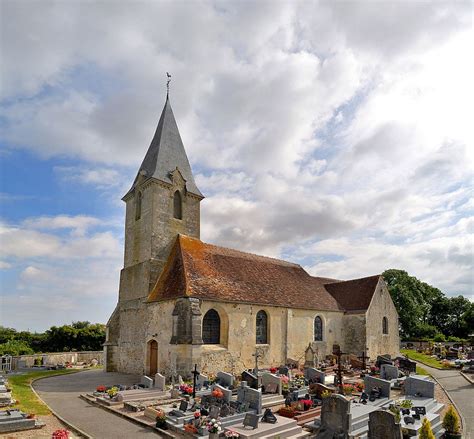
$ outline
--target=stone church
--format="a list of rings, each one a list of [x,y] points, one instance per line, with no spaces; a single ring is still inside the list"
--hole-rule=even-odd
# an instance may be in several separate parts
[[[343,352],[361,355],[364,350],[372,360],[379,354],[397,354],[399,350],[398,315],[382,277],[378,275],[346,281],[312,276],[298,264],[208,244],[200,241],[200,203],[204,197],[196,185],[171,106],[167,97],[155,134],[131,188],[123,198],[126,206],[124,267],[121,271],[118,303],[107,324],[107,337],[105,345],[106,370],[149,375],[156,373],[189,375],[195,363],[204,373],[214,373],[219,370],[237,373],[254,366],[256,351],[260,367],[279,366],[290,358],[304,363],[305,351],[310,344],[318,360],[332,353],[333,345],[339,345]]]

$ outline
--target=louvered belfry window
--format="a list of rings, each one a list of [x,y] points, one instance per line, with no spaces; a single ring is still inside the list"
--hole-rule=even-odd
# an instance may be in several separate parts
[[[173,214],[174,218],[178,219],[182,219],[182,202],[181,195],[179,191],[175,191],[173,199]]]
[[[316,316],[314,320],[314,341],[323,341],[323,323],[321,318],[322,317]]]
[[[267,344],[268,342],[267,320],[267,315],[265,311],[262,310],[257,313],[256,320],[256,343],[259,344]]]
[[[211,309],[204,315],[202,329],[202,336],[204,344],[220,344],[220,318],[217,310]]]

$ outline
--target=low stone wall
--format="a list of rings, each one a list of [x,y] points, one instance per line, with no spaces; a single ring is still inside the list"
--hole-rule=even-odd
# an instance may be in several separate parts
[[[51,353],[27,355],[16,356],[12,357],[12,370],[16,369],[20,367],[31,367],[35,365],[35,359],[42,359],[42,366],[53,366],[59,364],[64,364],[67,362],[74,364],[79,363],[89,363],[94,359],[98,361],[98,364],[103,364],[103,351],[81,351],[79,352],[65,352]]]

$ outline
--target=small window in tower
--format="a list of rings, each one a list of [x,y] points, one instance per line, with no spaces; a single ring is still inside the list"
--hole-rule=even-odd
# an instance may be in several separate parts
[[[173,214],[174,218],[178,219],[182,219],[182,202],[181,195],[179,191],[174,192],[173,203]]]
[[[210,309],[204,316],[202,324],[202,338],[204,344],[220,344],[220,318],[218,313],[215,309]]]
[[[268,331],[267,322],[268,320],[267,315],[265,311],[262,310],[257,313],[256,318],[256,343],[259,344],[267,344],[268,342]]]
[[[388,334],[388,321],[387,317],[383,317],[382,324],[383,334]]]
[[[142,200],[142,193],[139,191],[136,196],[135,213],[135,220],[139,220],[141,218]]]

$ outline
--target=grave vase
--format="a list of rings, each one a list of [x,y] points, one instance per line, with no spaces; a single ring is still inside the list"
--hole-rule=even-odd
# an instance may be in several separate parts
[[[219,437],[219,433],[209,433],[209,439],[218,439]]]

